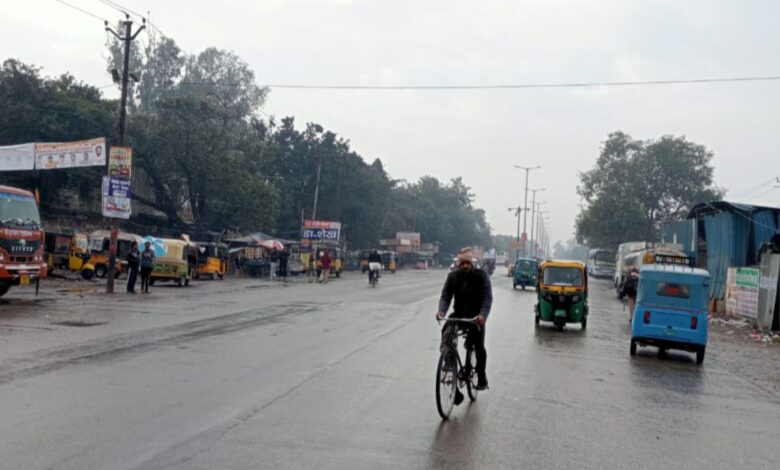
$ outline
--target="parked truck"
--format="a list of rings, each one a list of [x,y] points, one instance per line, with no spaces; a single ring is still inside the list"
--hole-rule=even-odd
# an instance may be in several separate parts
[[[45,235],[41,224],[37,201],[33,193],[17,188],[0,185],[0,296],[6,294],[12,286],[29,285],[47,276],[47,268],[44,256],[44,247]]]

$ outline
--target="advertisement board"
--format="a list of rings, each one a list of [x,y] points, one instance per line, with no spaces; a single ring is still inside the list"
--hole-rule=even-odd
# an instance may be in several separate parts
[[[104,138],[98,138],[89,140],[55,143],[35,143],[35,168],[42,170],[68,168],[91,166],[101,166],[106,164],[106,146]]]
[[[333,221],[309,220],[304,220],[302,231],[302,239],[312,241],[338,241],[340,238],[341,223]]]
[[[35,144],[25,144],[0,147],[0,171],[14,171],[33,170],[35,166]]]
[[[726,307],[727,314],[743,316],[755,320],[758,314],[760,278],[760,270],[753,268],[729,268],[727,272],[727,284]]]
[[[112,178],[129,179],[131,178],[132,166],[132,149],[128,147],[116,147],[112,146],[110,149],[109,158],[108,173]]]
[[[131,214],[131,198],[130,183],[128,180],[113,178],[109,176],[104,176],[102,184],[102,216],[114,218],[129,219]]]
[[[421,243],[421,238],[420,233],[416,232],[398,232],[396,235],[396,239],[398,240],[400,245],[406,246],[419,247]]]

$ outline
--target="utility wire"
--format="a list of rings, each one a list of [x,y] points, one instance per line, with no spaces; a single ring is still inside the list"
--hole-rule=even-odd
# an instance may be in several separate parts
[[[84,14],[99,20],[103,22],[107,21],[105,19],[95,14],[81,8],[77,6],[71,4],[63,0],[54,0],[57,2],[64,5],[69,7]]]
[[[770,75],[767,76],[711,78],[667,80],[619,81],[591,82],[549,83],[472,85],[342,85],[273,84],[261,85],[271,88],[329,90],[470,90],[513,89],[564,88],[607,87],[636,86],[681,84],[694,84],[769,81],[780,81],[780,75]]]
[[[132,15],[137,17],[143,20],[144,16],[117,3],[109,0],[97,0],[101,3],[129,16]]]

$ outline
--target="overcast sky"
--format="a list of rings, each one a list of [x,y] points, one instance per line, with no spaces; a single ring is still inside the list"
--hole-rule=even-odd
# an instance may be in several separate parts
[[[466,85],[548,83],[780,75],[780,1],[729,1],[563,1],[291,0],[287,1],[117,0],[126,7],[145,14],[186,51],[194,54],[211,45],[234,51],[251,65],[260,84],[406,85]],[[547,202],[553,239],[570,238],[578,209],[577,174],[592,165],[607,134],[619,129],[637,138],[655,138],[665,134],[684,135],[715,152],[716,181],[738,200],[780,205],[780,193],[769,181],[780,174],[778,123],[780,81],[771,82],[574,89],[379,91],[272,90],[263,112],[274,116],[294,115],[300,125],[313,120],[345,137],[369,162],[379,157],[392,177],[413,180],[426,173],[444,180],[461,175],[476,195],[476,206],[486,209],[489,222],[497,232],[515,234],[516,221],[506,208],[523,203],[523,174],[512,165],[543,165],[531,175],[531,188],[545,187],[538,198]],[[27,0],[3,5],[4,26],[0,31],[0,58],[15,57],[42,67],[47,76],[68,72],[96,86],[110,85],[104,63],[106,36],[100,21],[51,0]],[[67,1],[113,22],[121,15],[97,0]]]

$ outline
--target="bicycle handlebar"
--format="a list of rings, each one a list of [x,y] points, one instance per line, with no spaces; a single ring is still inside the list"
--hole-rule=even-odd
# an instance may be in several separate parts
[[[442,321],[447,322],[455,322],[468,323],[477,325],[478,330],[482,328],[477,324],[476,320],[476,316],[472,318],[451,318],[449,317],[442,320],[437,320],[437,323],[441,324]]]

